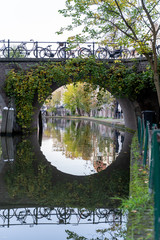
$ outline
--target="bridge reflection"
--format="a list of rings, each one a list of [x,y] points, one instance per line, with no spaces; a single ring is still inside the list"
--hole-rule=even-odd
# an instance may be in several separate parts
[[[9,208],[0,210],[0,227],[9,227],[17,225],[27,225],[31,227],[35,225],[46,224],[70,224],[74,225],[83,224],[90,224],[109,223],[110,227],[116,224],[120,225],[126,221],[126,216],[122,215],[122,211],[118,209],[98,208],[94,210],[89,210],[84,208],[78,209],[79,208],[59,207],[32,207],[30,208],[27,207],[23,208]]]

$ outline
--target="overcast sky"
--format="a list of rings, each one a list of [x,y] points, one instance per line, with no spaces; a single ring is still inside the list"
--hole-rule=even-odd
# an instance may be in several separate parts
[[[65,41],[69,35],[73,35],[72,33],[60,35],[60,37],[54,33],[59,30],[61,26],[67,25],[66,23],[72,20],[68,20],[58,13],[58,9],[63,9],[65,6],[65,0],[46,0],[42,1],[36,0],[2,0],[1,3],[0,26],[0,40],[4,39],[6,40],[10,39],[12,41],[28,41],[33,38],[36,41]]]

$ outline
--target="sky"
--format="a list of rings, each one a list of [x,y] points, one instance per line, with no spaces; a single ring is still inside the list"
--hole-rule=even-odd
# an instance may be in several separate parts
[[[65,8],[65,0],[46,0],[42,1],[36,0],[26,0],[28,1],[20,0],[1,0],[0,29],[0,40],[4,39],[14,41],[29,41],[31,38],[35,41],[51,41],[55,42],[60,41],[66,41],[68,36],[74,35],[70,32],[59,36],[54,33],[59,30],[61,26],[65,26],[72,21],[67,18],[64,18],[60,13],[59,15],[58,10]]]

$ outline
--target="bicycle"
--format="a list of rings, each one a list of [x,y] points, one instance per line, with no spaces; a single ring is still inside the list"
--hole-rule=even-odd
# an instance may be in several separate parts
[[[95,54],[98,59],[105,59],[114,58],[112,59],[121,58],[126,59],[130,57],[131,54],[129,50],[127,49],[122,49],[121,45],[119,49],[112,50],[112,51],[107,47],[109,46],[104,46],[106,47],[100,47],[96,50]]]
[[[2,52],[2,56],[6,58],[13,58],[14,56],[14,49],[12,47],[6,46],[5,41],[6,40],[0,40],[1,43],[3,43],[2,47],[0,48],[0,52]]]
[[[32,39],[29,41],[33,43],[33,44],[32,48],[28,50],[27,45],[26,47],[27,43],[28,42],[23,42],[19,45],[17,47],[15,50],[14,57],[25,57],[23,58],[30,56],[33,51],[34,58],[35,56],[37,59],[38,55],[38,54],[42,48],[43,47],[38,47],[37,42],[33,42],[35,41]]]
[[[60,42],[57,44],[59,44],[56,50],[52,50],[51,47],[53,45],[48,45],[46,48],[42,48],[39,54],[41,58],[48,57],[50,58],[55,57],[56,53],[57,55],[57,57],[60,58],[65,58],[63,57],[65,52],[64,48],[67,48],[62,46],[64,46],[64,42]]]
[[[76,56],[77,55],[83,57],[88,57],[92,55],[91,46],[92,45],[86,45],[90,48],[82,47],[79,46],[75,49],[77,50],[72,50],[66,47],[61,48],[59,51],[59,57],[62,58],[75,58]]]
[[[85,57],[91,57],[89,56],[93,55],[91,48],[91,45],[87,45],[89,48],[84,47],[80,48],[78,52],[78,56]]]
[[[17,58],[23,58],[21,57],[25,58],[27,55],[27,51],[28,51],[26,47],[27,42],[26,44],[26,42],[22,42],[21,44],[17,46],[14,52],[14,57]]]

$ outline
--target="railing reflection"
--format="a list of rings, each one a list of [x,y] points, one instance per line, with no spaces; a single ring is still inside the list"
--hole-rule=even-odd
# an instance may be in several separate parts
[[[27,208],[15,208],[1,209],[0,212],[0,227],[10,227],[16,225],[27,225],[31,227],[35,225],[42,224],[70,224],[74,225],[83,224],[90,224],[107,223],[111,226],[115,224],[115,223],[120,224],[120,225],[126,221],[126,217],[122,214],[121,210],[117,209],[111,209],[101,208],[94,210],[90,210],[83,208],[82,209],[65,207],[39,207],[29,208],[25,207]]]

